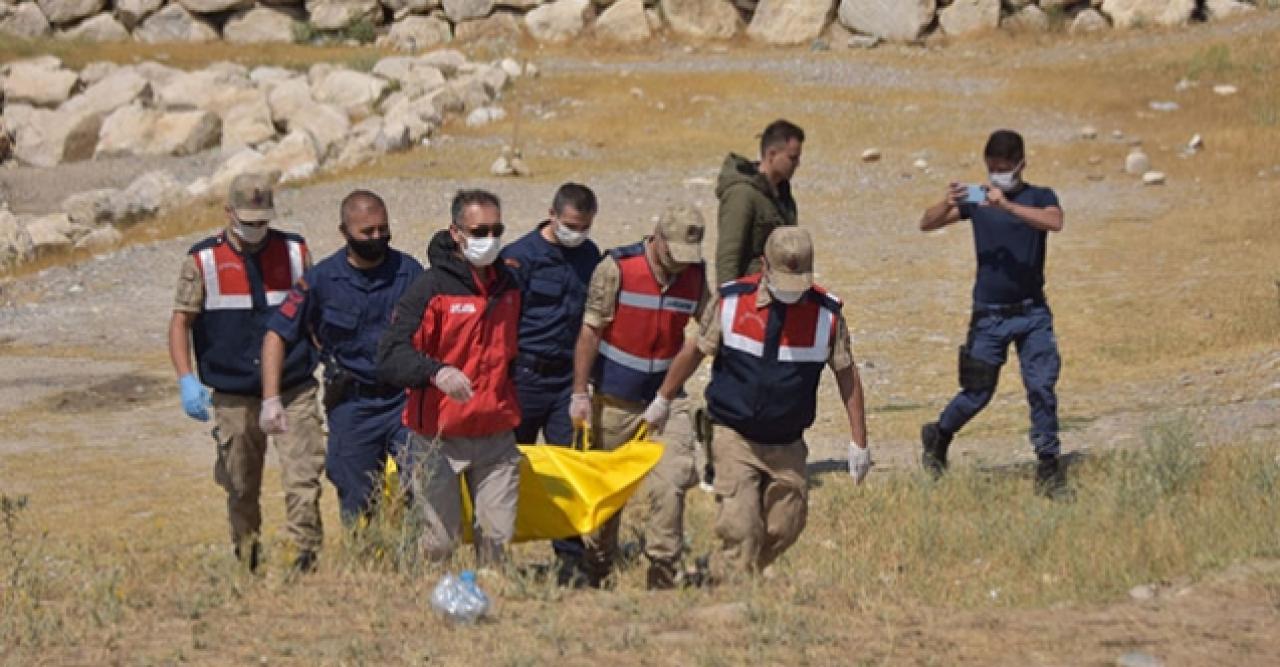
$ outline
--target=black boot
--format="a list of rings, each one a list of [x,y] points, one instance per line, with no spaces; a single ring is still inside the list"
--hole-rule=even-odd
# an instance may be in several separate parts
[[[302,549],[297,555],[291,567],[292,572],[300,574],[308,574],[314,572],[318,565],[318,555],[316,551],[308,549]]]
[[[1035,493],[1040,496],[1055,500],[1071,500],[1073,494],[1066,480],[1065,472],[1057,456],[1040,459],[1037,467],[1034,486]]]
[[[674,589],[677,585],[677,576],[678,570],[674,563],[655,561],[651,561],[648,567],[646,577],[646,586],[648,590],[669,590]]]
[[[241,545],[235,545],[234,552],[236,559],[252,573],[256,573],[261,561],[261,544],[256,539],[245,543],[249,545],[247,549],[242,549]]]
[[[924,425],[921,431],[922,453],[922,466],[935,478],[941,477],[947,468],[947,452],[952,440],[952,434],[943,433],[937,422],[931,422]]]

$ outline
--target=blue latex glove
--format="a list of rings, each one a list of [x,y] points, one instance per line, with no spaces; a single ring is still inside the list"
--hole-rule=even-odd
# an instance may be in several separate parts
[[[195,375],[189,373],[179,378],[179,385],[183,409],[189,417],[203,422],[209,419],[208,409],[211,405],[211,398],[208,389],[202,385]]]

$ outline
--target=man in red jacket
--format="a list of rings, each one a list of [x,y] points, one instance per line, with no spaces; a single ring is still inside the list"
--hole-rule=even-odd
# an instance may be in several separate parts
[[[461,536],[462,520],[459,475],[465,475],[478,525],[475,543],[480,564],[500,562],[514,533],[520,457],[513,434],[521,414],[510,369],[517,352],[517,331],[521,307],[520,290],[503,264],[496,263],[503,229],[499,198],[484,190],[459,191],[452,203],[450,228],[436,233],[428,247],[429,268],[403,295],[378,348],[378,378],[383,383],[409,388],[403,422],[412,430],[407,453],[412,474],[413,514],[422,526],[421,548],[429,559],[438,561],[450,558]]]

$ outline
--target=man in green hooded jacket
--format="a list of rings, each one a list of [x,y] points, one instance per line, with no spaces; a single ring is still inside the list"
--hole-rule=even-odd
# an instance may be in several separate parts
[[[759,163],[733,153],[727,155],[715,190],[719,201],[716,259],[716,282],[722,284],[762,270],[761,258],[768,235],[777,227],[797,225],[797,207],[791,194],[790,181],[800,163],[804,133],[801,128],[785,120],[777,120],[766,127],[761,137]]]

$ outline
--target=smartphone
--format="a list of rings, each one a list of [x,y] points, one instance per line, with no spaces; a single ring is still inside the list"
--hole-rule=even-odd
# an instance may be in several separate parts
[[[985,188],[980,185],[966,185],[966,196],[962,203],[971,204],[983,204],[987,199],[987,194]]]

